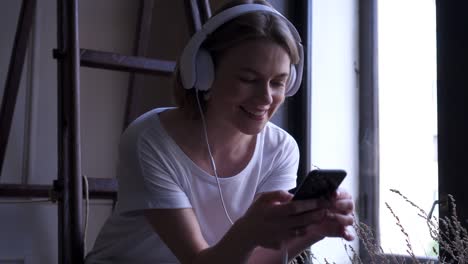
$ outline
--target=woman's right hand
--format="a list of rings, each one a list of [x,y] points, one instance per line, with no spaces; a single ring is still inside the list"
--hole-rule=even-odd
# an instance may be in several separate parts
[[[325,201],[319,200],[311,200],[290,202],[293,195],[285,191],[274,191],[261,194],[251,205],[243,217],[238,220],[239,227],[243,226],[246,233],[246,239],[253,243],[252,246],[260,246],[266,248],[278,250],[283,246],[286,241],[296,237],[304,232],[306,227],[313,223],[318,223],[325,218],[327,209],[327,205]]]

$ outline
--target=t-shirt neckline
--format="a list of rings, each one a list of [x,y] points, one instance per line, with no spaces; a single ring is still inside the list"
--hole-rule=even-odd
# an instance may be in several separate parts
[[[216,182],[216,178],[198,166],[181,148],[169,134],[164,127],[159,118],[159,114],[170,109],[165,109],[157,113],[156,118],[156,122],[161,131],[162,135],[168,140],[169,144],[173,146],[174,149],[193,169],[197,171],[196,175],[199,175],[206,180],[212,182]],[[256,135],[254,152],[252,156],[246,166],[238,173],[234,175],[227,177],[218,177],[219,181],[222,182],[233,181],[243,177],[247,172],[251,170],[251,168],[254,164],[257,159],[259,148],[259,137],[260,133]]]

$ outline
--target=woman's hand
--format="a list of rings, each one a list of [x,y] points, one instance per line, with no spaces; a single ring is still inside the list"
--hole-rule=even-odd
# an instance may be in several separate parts
[[[239,225],[244,227],[247,235],[246,239],[252,242],[252,246],[259,246],[272,249],[280,249],[285,242],[299,238],[306,244],[311,244],[326,237],[341,237],[349,241],[355,238],[347,228],[353,224],[354,220],[353,214],[354,206],[351,194],[341,189],[336,191],[332,197],[328,200],[322,199],[316,199],[292,201],[292,195],[284,191],[276,191],[261,194],[251,206],[243,217],[239,219]]]
[[[305,228],[306,230],[305,234],[310,233],[320,237],[341,237],[349,241],[353,240],[355,238],[348,229],[348,226],[352,226],[354,221],[353,213],[354,207],[354,203],[351,195],[343,189],[339,189],[334,194],[327,202],[325,217],[318,223],[312,223]]]
[[[234,229],[240,228],[237,233],[245,233],[242,240],[246,243],[252,243],[247,247],[256,247],[255,251],[249,258],[249,263],[280,263],[284,254],[283,250],[287,249],[289,257],[295,256],[314,243],[326,237],[342,237],[348,241],[354,238],[346,228],[353,223],[353,215],[354,204],[350,194],[343,190],[339,190],[329,200],[321,199],[316,199],[292,201],[292,195],[284,191],[278,191],[261,194],[250,207],[244,216],[235,222]]]
[[[287,192],[283,191],[275,191],[261,194],[254,202],[243,217],[238,220],[236,224],[243,226],[246,233],[246,239],[252,243],[252,246],[259,246],[271,249],[279,249],[283,246],[285,242],[301,234],[307,232],[306,228],[312,225],[321,225],[327,217],[327,203],[323,201],[319,200],[295,201],[291,202],[293,196]],[[330,217],[341,221],[341,216],[330,215]],[[336,204],[335,208],[342,208],[342,202],[340,198],[340,202]]]

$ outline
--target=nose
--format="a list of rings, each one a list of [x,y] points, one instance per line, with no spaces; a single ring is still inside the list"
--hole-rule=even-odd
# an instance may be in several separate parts
[[[273,101],[273,90],[270,83],[268,82],[262,82],[258,87],[256,96],[261,104],[268,105],[266,104],[271,104]]]

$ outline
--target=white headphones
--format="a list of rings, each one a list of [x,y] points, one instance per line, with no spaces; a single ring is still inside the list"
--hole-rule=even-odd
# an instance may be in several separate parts
[[[209,52],[201,47],[207,36],[213,32],[219,27],[228,21],[244,14],[255,12],[266,12],[274,14],[282,18],[287,24],[295,39],[299,53],[299,63],[291,65],[290,76],[288,83],[285,96],[291,96],[295,94],[299,88],[302,80],[303,64],[303,50],[300,36],[293,24],[276,10],[267,6],[259,4],[243,4],[225,10],[211,18],[203,25],[202,29],[194,34],[184,49],[180,59],[180,72],[182,84],[185,89],[195,88],[202,91],[209,90],[214,80],[215,70],[213,60]]]

